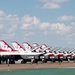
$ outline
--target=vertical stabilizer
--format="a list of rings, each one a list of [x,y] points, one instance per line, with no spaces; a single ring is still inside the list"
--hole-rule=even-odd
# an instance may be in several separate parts
[[[19,42],[14,41],[13,40],[12,44],[15,50],[24,51],[26,50],[18,43]]]
[[[12,49],[4,40],[0,40],[0,45],[1,49],[7,50],[11,51]]]
[[[23,43],[25,50],[30,50],[31,51],[32,50],[32,46],[27,42],[25,42]]]

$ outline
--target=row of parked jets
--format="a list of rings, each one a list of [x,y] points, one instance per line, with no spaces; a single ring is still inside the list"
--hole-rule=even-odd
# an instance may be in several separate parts
[[[42,44],[41,46],[36,43],[35,43],[31,46],[28,42],[24,42],[22,47],[18,42],[14,41],[12,42],[13,48],[9,45],[3,40],[0,40],[0,56],[8,55],[6,56],[14,55],[16,61],[17,60],[22,59],[22,62],[20,63],[26,63],[27,61],[36,62],[37,64],[38,61],[47,62],[48,60],[54,62],[60,59],[62,63],[63,60],[69,60],[67,59],[72,60],[74,60],[75,58],[75,48],[65,48],[57,47],[53,48],[51,47],[53,46],[49,47],[45,44]]]

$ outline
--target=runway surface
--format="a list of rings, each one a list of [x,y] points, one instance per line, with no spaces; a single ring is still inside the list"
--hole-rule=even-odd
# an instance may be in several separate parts
[[[75,69],[73,68],[42,68],[38,69],[30,69],[26,70],[28,69],[24,70],[14,70],[4,71],[0,72],[0,75],[75,75]]]
[[[8,64],[0,64],[0,71],[5,71],[12,70],[10,71],[15,70],[22,70],[26,69],[24,70],[29,69],[34,69],[47,68],[75,68],[75,63],[73,62],[68,62],[70,63],[64,62],[60,64],[58,62],[54,63],[47,62],[49,63],[45,63],[33,64],[27,63],[29,64],[19,64],[21,63],[13,64],[9,64],[9,67]]]

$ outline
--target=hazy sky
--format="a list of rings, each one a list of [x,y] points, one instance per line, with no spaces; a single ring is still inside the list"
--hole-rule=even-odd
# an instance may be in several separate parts
[[[29,42],[31,44],[36,43],[36,42],[41,45],[41,44],[45,44],[44,43],[48,45],[49,46],[53,46],[53,47],[57,46],[66,47],[71,47],[69,48],[75,47],[75,0],[0,0],[0,40],[4,40],[8,43],[10,44],[13,41],[18,41],[21,45],[24,42]]]

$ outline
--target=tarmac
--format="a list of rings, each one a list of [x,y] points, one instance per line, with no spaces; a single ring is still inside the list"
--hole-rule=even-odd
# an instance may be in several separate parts
[[[20,63],[14,64],[8,64],[10,65],[6,64],[0,64],[0,75],[11,75],[9,74],[14,75],[75,75],[75,63],[73,62],[66,63],[68,62],[58,63],[59,62],[53,63],[50,62],[46,63],[33,64],[27,63],[29,64],[18,64]]]

